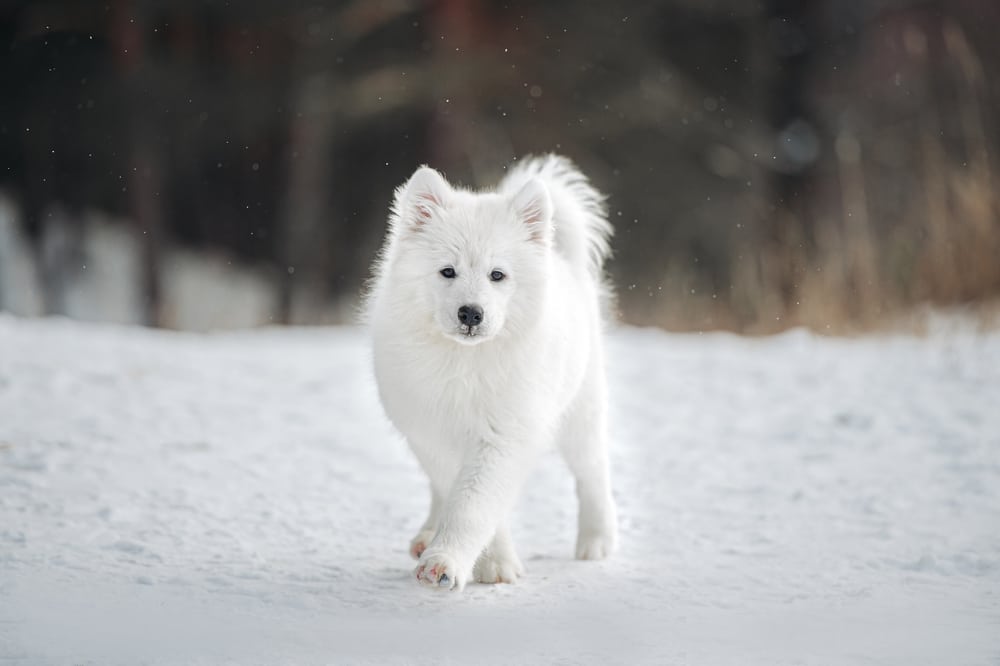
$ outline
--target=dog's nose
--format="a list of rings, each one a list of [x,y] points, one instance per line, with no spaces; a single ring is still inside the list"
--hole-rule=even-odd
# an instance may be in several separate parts
[[[458,310],[458,319],[462,325],[471,327],[479,325],[483,321],[484,315],[483,309],[477,305],[462,305]]]

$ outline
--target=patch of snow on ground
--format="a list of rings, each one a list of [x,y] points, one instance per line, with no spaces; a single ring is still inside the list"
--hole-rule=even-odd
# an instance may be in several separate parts
[[[470,585],[463,594],[440,593],[417,586],[406,550],[428,507],[426,483],[404,443],[383,418],[370,376],[365,335],[358,328],[294,329],[203,335],[0,316],[0,662],[7,664],[425,663],[996,664],[1000,658],[1000,335],[958,330],[922,338],[898,336],[832,340],[798,331],[762,339],[621,329],[610,334],[614,481],[622,525],[620,553],[606,562],[574,562],[575,501],[570,476],[553,453],[531,478],[515,518],[513,534],[528,573],[517,586]]]

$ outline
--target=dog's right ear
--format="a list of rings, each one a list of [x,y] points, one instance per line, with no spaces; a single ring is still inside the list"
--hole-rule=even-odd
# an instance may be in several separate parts
[[[518,219],[529,229],[531,240],[545,244],[551,240],[552,228],[553,205],[547,188],[543,182],[534,178],[523,185],[521,189],[514,196],[512,204]]]
[[[450,186],[440,173],[430,167],[422,166],[411,177],[408,182],[397,190],[393,207],[403,228],[418,231],[440,214],[447,206],[451,198],[452,190]]]

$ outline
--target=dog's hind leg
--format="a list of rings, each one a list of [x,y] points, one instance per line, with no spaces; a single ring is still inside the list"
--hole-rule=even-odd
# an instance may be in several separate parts
[[[559,440],[559,447],[576,480],[576,492],[579,504],[578,533],[575,556],[579,559],[602,559],[610,555],[616,546],[617,523],[616,510],[611,491],[607,445],[607,422],[605,389],[600,378],[590,377],[586,382],[567,415]]]
[[[492,540],[479,556],[474,566],[473,578],[478,582],[490,584],[499,583],[514,583],[524,572],[523,566],[515,551],[510,532],[509,521],[505,519],[500,523]]]

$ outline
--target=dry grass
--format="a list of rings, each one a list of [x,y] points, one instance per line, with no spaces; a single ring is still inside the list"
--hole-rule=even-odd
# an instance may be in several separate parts
[[[780,210],[776,228],[783,230],[780,238],[736,248],[731,259],[729,289],[715,292],[695,274],[674,264],[668,266],[657,293],[625,290],[621,299],[625,320],[683,331],[720,329],[762,335],[801,325],[820,332],[840,334],[888,328],[922,331],[928,320],[928,306],[970,314],[987,329],[1000,325],[1000,183],[992,163],[990,133],[998,130],[989,106],[982,65],[958,25],[946,22],[941,32],[948,60],[944,65],[953,85],[954,96],[943,109],[930,105],[902,137],[910,158],[904,167],[913,186],[900,206],[886,205],[887,180],[902,179],[873,163],[871,147],[877,136],[861,137],[843,130],[834,141],[839,198],[808,223],[812,238],[807,242],[803,230],[807,225],[790,211]],[[943,138],[943,113],[954,113],[961,130],[960,146]]]

